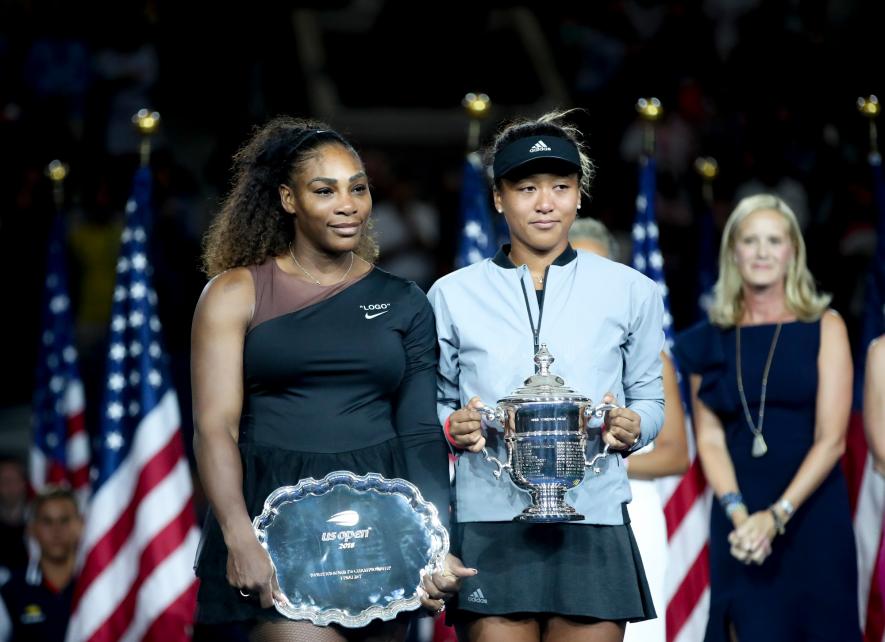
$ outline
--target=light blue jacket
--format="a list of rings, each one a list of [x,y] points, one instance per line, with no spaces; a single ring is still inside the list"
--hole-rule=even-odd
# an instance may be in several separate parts
[[[641,417],[641,438],[634,451],[654,440],[662,427],[664,406],[660,354],[664,340],[662,327],[663,307],[661,294],[653,281],[627,266],[569,247],[547,270],[538,342],[546,344],[555,359],[550,371],[564,378],[567,385],[598,403],[606,392],[614,393],[619,404],[624,404]],[[456,271],[438,280],[427,294],[435,313],[440,350],[437,407],[441,423],[475,395],[491,406],[523,384],[534,371],[534,337],[526,306],[530,308],[534,326],[538,326],[540,308],[527,266],[514,266],[507,255],[508,245],[494,257]],[[506,474],[496,481],[492,473],[496,469],[479,454],[464,452],[458,455],[455,486],[455,514],[457,521],[509,521],[531,503],[529,493],[517,487]],[[609,525],[623,524],[622,504],[632,499],[625,467],[619,455],[612,455],[600,475],[588,471],[582,483],[568,492],[565,500],[586,517],[586,523]],[[491,454],[506,462],[506,451],[501,434],[490,428],[486,446]]]

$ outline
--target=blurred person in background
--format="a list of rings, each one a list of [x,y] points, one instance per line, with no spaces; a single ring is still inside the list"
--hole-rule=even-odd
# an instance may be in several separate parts
[[[868,349],[864,385],[864,423],[866,431],[867,442],[873,455],[876,468],[880,475],[885,476],[885,334],[872,341]]]
[[[706,635],[707,642],[724,641],[735,635],[741,640],[765,641],[804,640],[860,641],[855,545],[847,487],[840,466],[852,397],[852,364],[846,327],[841,317],[829,308],[830,296],[818,293],[807,264],[805,245],[795,214],[781,198],[765,193],[741,199],[725,224],[720,248],[719,271],[709,318],[680,335],[674,352],[678,363],[690,377],[698,451],[708,481],[720,504],[713,507],[710,525],[710,612]]]
[[[0,590],[0,640],[7,642],[59,642],[64,640],[72,606],[76,555],[83,525],[76,498],[68,488],[46,487],[33,500],[27,533],[35,541],[39,554],[26,567],[13,573],[9,580]]]
[[[665,582],[668,556],[666,524],[661,497],[654,480],[661,477],[684,474],[690,464],[685,429],[685,418],[676,373],[672,360],[662,351],[665,410],[664,423],[660,433],[654,442],[625,459],[632,497],[627,507],[655,605],[658,611],[658,617],[647,621],[627,624],[625,638],[629,642],[662,642],[666,641],[665,598]],[[604,224],[592,218],[581,218],[574,223],[569,233],[569,241],[575,249],[588,251],[615,261],[620,260],[619,245]]]
[[[0,460],[0,586],[8,580],[12,571],[24,566],[29,559],[25,541],[26,513],[28,489],[25,467],[21,460],[8,455],[1,455]]]

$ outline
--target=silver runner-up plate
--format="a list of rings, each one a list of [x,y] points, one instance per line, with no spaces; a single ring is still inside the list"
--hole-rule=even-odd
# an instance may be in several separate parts
[[[296,485],[280,487],[267,497],[262,514],[253,519],[253,527],[259,541],[269,553],[283,597],[275,602],[275,609],[287,618],[310,621],[318,625],[338,624],[350,628],[363,627],[374,619],[391,620],[400,612],[417,609],[420,605],[418,590],[424,575],[440,569],[449,548],[448,534],[439,519],[436,508],[422,497],[416,486],[403,479],[388,479],[375,473],[359,476],[347,471],[335,471],[321,479],[305,478]]]

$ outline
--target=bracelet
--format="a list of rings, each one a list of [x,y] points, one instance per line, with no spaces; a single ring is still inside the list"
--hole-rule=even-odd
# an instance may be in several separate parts
[[[776,503],[776,506],[780,508],[783,513],[785,518],[783,521],[785,522],[789,520],[795,512],[795,508],[793,504],[787,498],[783,497]]]
[[[742,502],[733,502],[724,508],[727,518],[730,520],[733,514],[739,510],[743,510],[747,513],[747,506]]]
[[[448,443],[453,447],[461,451],[461,448],[455,441],[450,432],[450,423],[451,415],[446,420],[443,427],[445,437]]]
[[[784,535],[785,531],[785,525],[784,521],[781,517],[777,512],[773,504],[767,509],[772,515],[777,532],[780,535]]]
[[[735,512],[741,509],[746,510],[746,506],[743,502],[742,494],[739,492],[730,492],[722,495],[719,499],[720,504],[729,520]]]
[[[724,509],[727,510],[729,506],[735,503],[743,503],[743,499],[742,494],[738,491],[733,492],[729,492],[722,495],[719,499],[720,506]]]

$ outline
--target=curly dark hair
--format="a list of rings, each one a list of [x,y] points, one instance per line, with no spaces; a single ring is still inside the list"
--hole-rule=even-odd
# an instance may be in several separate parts
[[[564,111],[554,111],[546,113],[534,119],[528,118],[520,118],[504,123],[495,136],[493,141],[484,151],[483,156],[484,164],[490,169],[493,165],[495,157],[499,151],[512,142],[521,138],[543,135],[548,135],[564,138],[572,142],[577,147],[581,162],[580,183],[581,192],[589,199],[591,185],[595,172],[595,166],[589,155],[581,133],[577,128],[568,122],[568,116],[579,109],[572,109]],[[500,178],[493,183],[496,190],[500,188]]]
[[[271,257],[283,254],[294,237],[293,217],[282,208],[278,186],[290,182],[290,177],[316,156],[320,147],[332,143],[341,144],[359,160],[359,155],[351,143],[324,123],[319,121],[281,116],[273,119],[255,131],[251,138],[233,157],[234,177],[231,190],[223,202],[219,213],[208,229],[203,242],[203,268],[209,278],[231,268],[259,264]],[[374,261],[379,253],[368,224],[361,237],[357,254],[368,261]]]

